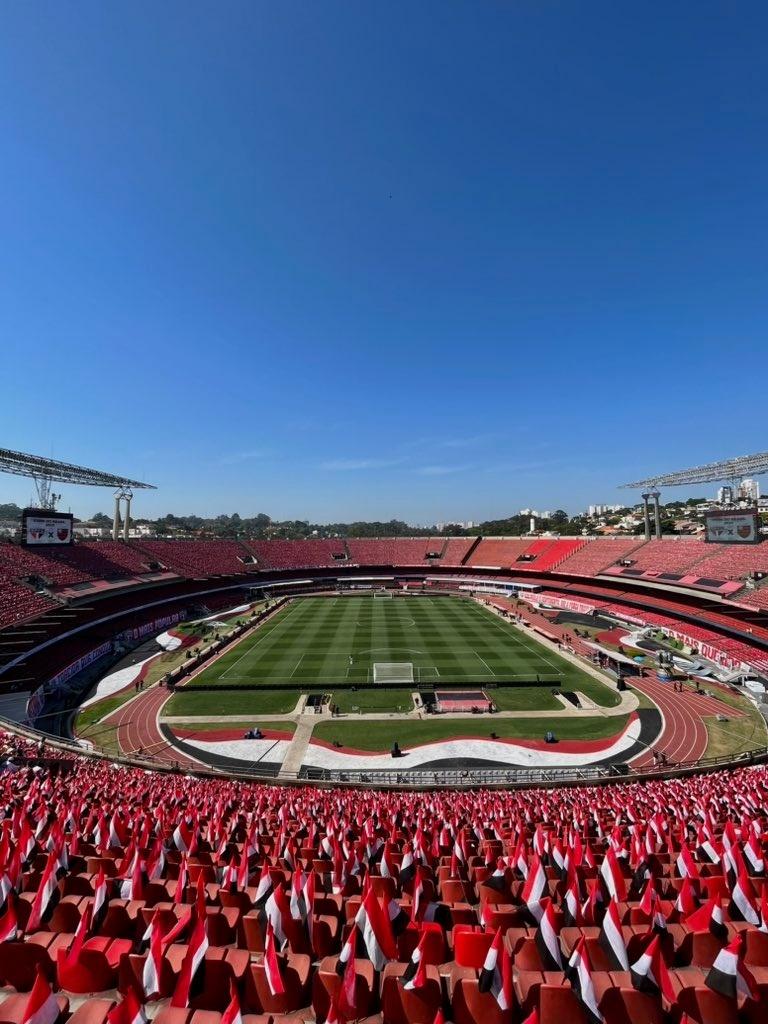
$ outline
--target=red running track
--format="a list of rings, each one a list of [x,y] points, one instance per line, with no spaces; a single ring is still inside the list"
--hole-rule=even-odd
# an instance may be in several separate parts
[[[181,767],[200,766],[199,762],[187,757],[176,748],[170,745],[159,729],[158,716],[161,709],[170,696],[167,690],[158,686],[154,686],[120,708],[105,720],[105,724],[116,727],[118,744],[125,755],[140,754],[168,763],[178,763]]]
[[[661,710],[664,720],[662,733],[653,745],[653,749],[664,753],[670,762],[695,761],[704,755],[707,744],[707,732],[703,715],[714,713],[707,703],[701,703],[707,700],[689,691],[677,693],[668,685],[649,678],[632,680],[632,686],[647,695]],[[653,764],[653,755],[649,750],[632,759],[633,768],[638,768]]]

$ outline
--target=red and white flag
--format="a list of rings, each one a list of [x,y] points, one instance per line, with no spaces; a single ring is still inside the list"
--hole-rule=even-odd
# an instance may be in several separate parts
[[[660,994],[670,1003],[675,1003],[675,995],[661,949],[661,937],[657,934],[651,940],[645,951],[635,963],[631,965],[630,972],[633,986],[638,990],[655,994]]]
[[[629,971],[629,966],[627,950],[616,901],[612,899],[609,904],[601,924],[599,939],[599,943],[609,959],[613,970],[622,971]]]
[[[266,935],[263,961],[267,983],[272,996],[282,995],[286,992],[280,969],[275,942],[275,936],[271,923],[268,923]]]
[[[397,952],[388,915],[383,909],[372,888],[369,886],[358,911],[355,920],[361,934],[369,959],[377,971],[382,971],[388,961],[397,959]]]
[[[558,937],[555,915],[551,899],[546,898],[541,901],[543,912],[534,939],[542,963],[545,971],[555,971],[563,969],[562,954]]]
[[[205,956],[208,946],[206,918],[198,916],[196,920],[171,1001],[171,1006],[178,1007],[188,1007],[190,998],[202,988],[203,982]]]
[[[725,924],[721,904],[721,899],[718,895],[710,898],[707,902],[684,919],[685,926],[691,932],[709,932],[722,942],[726,942],[728,935],[728,930]]]
[[[699,878],[699,873],[698,868],[691,852],[687,844],[683,841],[676,861],[676,865],[679,875],[683,878]]]
[[[133,988],[129,986],[122,1001],[107,1014],[107,1024],[147,1024],[147,1019],[144,1008],[137,996]]]
[[[427,932],[422,932],[419,942],[413,951],[408,964],[401,978],[403,986],[406,990],[415,990],[425,987],[427,983],[426,963],[424,957],[424,950]]]
[[[33,987],[26,1002],[21,1019],[21,1024],[55,1024],[59,1016],[59,1007],[58,1002],[40,968],[38,967]]]
[[[142,981],[145,999],[160,992],[160,982],[163,951],[163,938],[160,926],[158,914],[154,914],[149,926],[149,947],[143,968]]]
[[[569,961],[566,973],[576,994],[580,1000],[590,1020],[598,1024],[602,1024],[604,1019],[598,1008],[598,1004],[593,982],[591,965],[584,937],[582,936],[575,947]]]
[[[501,929],[498,929],[486,955],[484,963],[479,973],[478,986],[480,992],[490,992],[503,1012],[509,1010],[512,1004],[511,975],[509,959],[504,950]]]
[[[761,922],[756,893],[746,871],[742,868],[734,885],[731,894],[731,901],[729,909],[732,916],[758,928]]]
[[[543,914],[543,909],[541,901],[547,889],[547,879],[539,854],[534,854],[524,886],[521,893],[521,899],[534,919],[539,922]]]
[[[25,929],[27,934],[39,929],[41,925],[53,908],[58,891],[58,884],[56,876],[56,860],[55,853],[51,852],[48,856],[41,880],[31,908],[30,914]]]
[[[240,1004],[237,989],[234,982],[230,981],[230,1001],[221,1016],[220,1024],[242,1024],[242,1017]]]
[[[705,984],[714,991],[734,1000],[741,996],[755,1000],[759,999],[759,992],[754,978],[743,962],[743,950],[744,938],[743,933],[739,933],[730,944],[720,951],[705,979]]]
[[[336,972],[342,979],[339,997],[339,1007],[343,1014],[350,1018],[356,1017],[356,975],[355,954],[358,931],[357,926],[353,924],[346,942],[343,946],[336,965]]]
[[[600,869],[600,874],[610,897],[618,902],[626,902],[626,884],[616,855],[612,847],[608,845]]]
[[[699,905],[695,890],[691,878],[686,875],[683,879],[674,908],[681,917],[686,917],[695,912]]]
[[[5,912],[0,920],[0,943],[11,941],[17,938],[18,932],[18,921],[16,908],[15,895],[11,891],[6,901],[6,907]]]

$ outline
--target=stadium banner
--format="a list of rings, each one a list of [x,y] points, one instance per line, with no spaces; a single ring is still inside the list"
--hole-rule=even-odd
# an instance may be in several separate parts
[[[73,515],[66,513],[57,513],[44,510],[24,509],[22,516],[22,543],[30,546],[53,545],[70,545],[73,540]]]
[[[116,639],[123,642],[129,642],[140,639],[156,631],[161,630],[184,619],[187,614],[187,609],[182,609],[180,611],[157,618],[138,627],[131,628],[121,633]]]
[[[732,544],[752,544],[760,542],[760,521],[756,509],[740,511],[714,511],[705,513],[705,542]]]
[[[66,682],[81,671],[99,659],[112,651],[113,645],[111,640],[103,643],[64,668],[31,694],[26,707],[26,723],[34,727],[36,718],[41,714],[44,708],[46,697],[54,695],[63,688]]]
[[[45,685],[47,692],[51,693],[64,683],[94,662],[105,655],[111,652],[113,644],[111,640],[103,643],[98,647],[82,656],[59,672],[49,680]]]

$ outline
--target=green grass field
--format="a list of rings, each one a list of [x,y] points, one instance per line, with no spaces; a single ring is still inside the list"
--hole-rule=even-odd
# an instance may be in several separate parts
[[[523,707],[559,708],[548,691],[552,686],[581,691],[601,706],[616,706],[620,699],[617,693],[537,642],[531,634],[520,630],[470,600],[441,597],[416,597],[381,600],[368,596],[297,599],[202,672],[186,688],[190,696],[195,687],[222,684],[228,688],[290,684],[301,690],[321,688],[330,692],[334,683],[372,684],[374,663],[411,662],[414,672],[414,689],[421,685],[518,683],[529,692],[519,700]],[[392,691],[393,697],[382,698],[382,708],[407,702],[407,697]],[[542,683],[540,704],[533,692],[537,679]],[[185,707],[184,711],[168,708],[167,714],[195,713]],[[336,691],[334,699],[339,701],[341,691]],[[362,706],[362,697],[352,702]],[[513,695],[511,706],[518,706]]]
[[[163,717],[186,716],[192,717],[225,715],[284,714],[292,712],[296,706],[300,695],[299,691],[288,690],[230,691],[221,692],[211,691],[198,691],[180,688],[163,708]]]

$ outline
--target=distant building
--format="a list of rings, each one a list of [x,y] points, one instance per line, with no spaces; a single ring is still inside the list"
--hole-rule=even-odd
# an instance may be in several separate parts
[[[621,510],[624,506],[620,504],[596,504],[588,506],[587,517],[593,517],[608,514]]]
[[[750,478],[745,478],[740,483],[738,489],[738,494],[739,500],[744,501],[757,502],[760,496],[760,486],[757,480]]]

